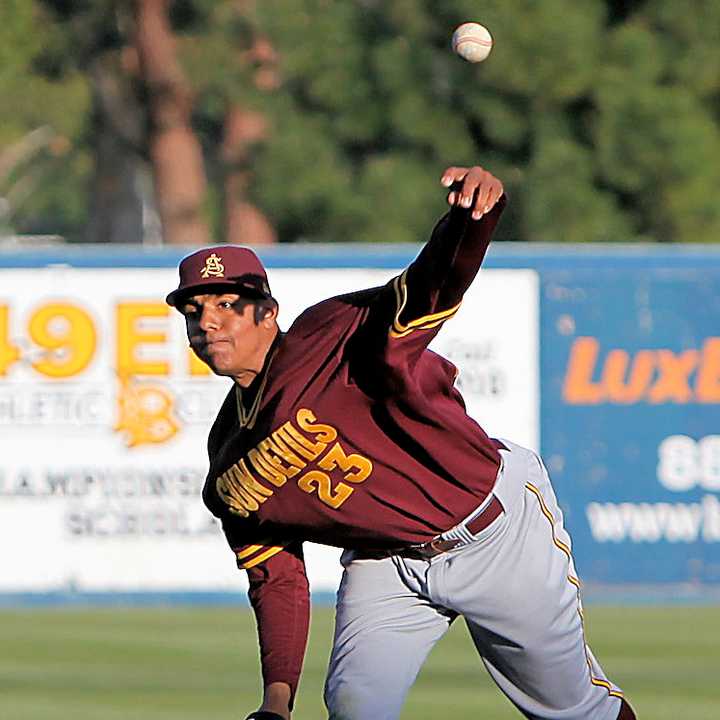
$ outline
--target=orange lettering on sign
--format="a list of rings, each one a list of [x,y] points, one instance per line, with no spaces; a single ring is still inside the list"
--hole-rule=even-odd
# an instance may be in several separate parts
[[[16,344],[12,343],[9,337],[9,308],[4,305],[0,305],[0,376],[5,376],[10,366],[11,366],[21,358],[21,353],[20,349]]]
[[[654,352],[645,350],[639,351],[633,361],[626,351],[617,349],[609,352],[605,362],[603,377],[603,384],[606,389],[608,399],[612,402],[623,404],[633,404],[640,400],[649,386],[653,376],[654,368]]]
[[[704,403],[720,403],[720,338],[708,338],[704,344],[703,349],[703,356],[697,379],[696,390],[696,396],[698,401]]]
[[[599,352],[599,342],[593,337],[580,337],[572,344],[563,390],[563,397],[568,404],[598,404],[606,398],[602,384],[591,382]]]
[[[116,335],[117,339],[116,358],[116,366],[118,374],[123,377],[139,375],[156,375],[167,376],[169,372],[169,363],[164,360],[149,360],[141,357],[141,348],[150,345],[164,345],[167,341],[166,330],[150,329],[142,324],[149,319],[166,318],[170,309],[163,303],[135,302],[118,303],[116,310]]]
[[[658,350],[656,354],[659,377],[648,394],[648,402],[653,403],[673,402],[682,403],[688,403],[694,398],[689,379],[697,365],[699,353],[695,350],[689,350],[677,355],[668,350]]]
[[[604,360],[600,359],[600,343],[594,337],[578,337],[571,346],[562,392],[566,404],[591,405],[602,403],[629,404],[645,401],[652,404],[671,403],[684,404],[692,402],[720,403],[720,337],[707,338],[701,350],[691,349],[677,352],[667,349],[644,349],[631,353],[624,349],[612,348],[606,354]]]

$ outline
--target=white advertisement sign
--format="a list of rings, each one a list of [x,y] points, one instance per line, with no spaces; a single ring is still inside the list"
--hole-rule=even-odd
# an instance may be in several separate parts
[[[178,284],[175,269],[0,269],[0,580],[0,592],[99,591],[237,591],[246,588],[245,574],[235,569],[234,560],[217,525],[201,503],[200,494],[207,467],[206,436],[216,411],[230,386],[228,379],[214,377],[189,351],[181,316],[163,303],[166,293]],[[457,316],[445,326],[431,347],[453,361],[461,371],[458,381],[470,413],[493,435],[506,436],[530,447],[538,447],[538,294],[536,273],[528,270],[483,270]],[[386,282],[397,270],[323,269],[271,269],[270,282],[281,309],[280,322],[284,329],[306,306],[328,296]],[[308,573],[314,590],[335,590],[340,573],[337,550],[308,546]]]

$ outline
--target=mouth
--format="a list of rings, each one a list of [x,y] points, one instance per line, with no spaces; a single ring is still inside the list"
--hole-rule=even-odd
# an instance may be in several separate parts
[[[202,357],[208,357],[218,351],[222,351],[222,349],[230,344],[230,340],[226,338],[222,338],[214,339],[210,341],[205,338],[201,339],[198,338],[193,342],[191,344],[196,353]]]
[[[204,348],[207,353],[211,354],[215,351],[221,350],[225,347],[230,346],[230,341],[227,339],[217,339],[210,341],[206,341]]]

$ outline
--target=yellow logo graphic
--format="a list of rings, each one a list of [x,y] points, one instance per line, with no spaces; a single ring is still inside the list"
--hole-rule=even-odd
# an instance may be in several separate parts
[[[202,278],[206,279],[210,277],[224,277],[224,271],[225,269],[221,258],[214,253],[213,253],[205,260],[205,266],[201,272]]]
[[[173,415],[173,397],[168,391],[161,387],[135,383],[127,378],[120,378],[120,391],[118,399],[118,408],[119,418],[115,430],[124,433],[128,447],[152,443],[163,443],[175,435],[179,429],[179,424]]]

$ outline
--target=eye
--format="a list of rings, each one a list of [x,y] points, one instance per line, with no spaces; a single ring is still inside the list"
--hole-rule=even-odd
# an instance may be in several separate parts
[[[233,303],[229,301],[220,301],[218,304],[219,307],[223,309],[229,309],[233,307]]]

